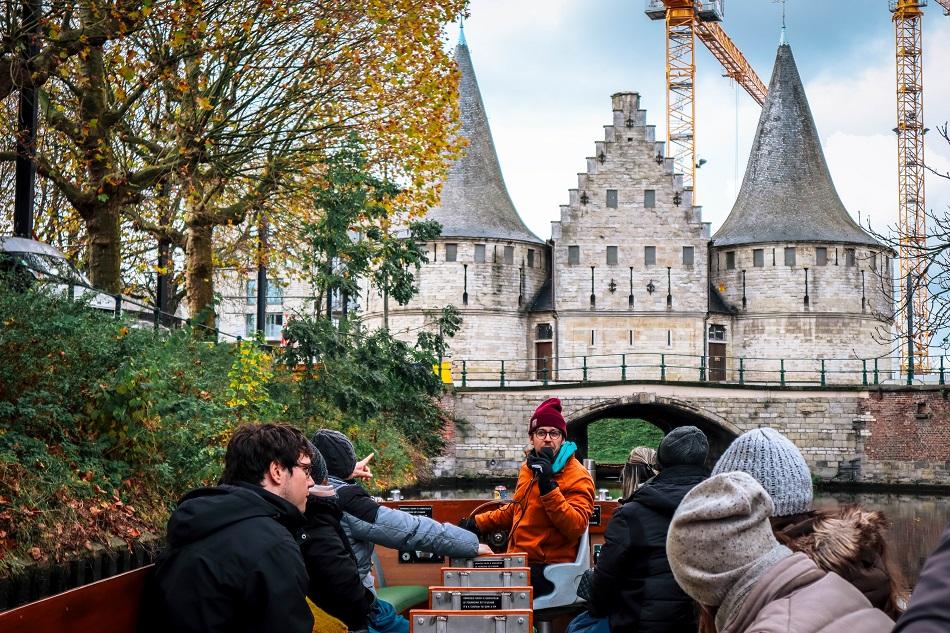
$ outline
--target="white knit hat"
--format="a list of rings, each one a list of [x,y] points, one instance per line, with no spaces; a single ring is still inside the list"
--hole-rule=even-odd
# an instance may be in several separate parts
[[[808,512],[812,506],[812,481],[808,466],[798,448],[780,432],[770,428],[759,428],[742,434],[725,451],[713,469],[712,475],[728,472],[739,471],[747,473],[757,480],[771,497],[775,507],[774,516],[784,516]]]
[[[773,510],[773,504],[763,487],[745,472],[730,472],[715,476],[697,485],[686,495],[673,516],[667,538],[667,553],[671,569],[678,584],[690,597],[707,606],[720,606],[729,596],[742,597],[758,578],[780,560],[792,554],[788,549],[777,542],[768,520]]]

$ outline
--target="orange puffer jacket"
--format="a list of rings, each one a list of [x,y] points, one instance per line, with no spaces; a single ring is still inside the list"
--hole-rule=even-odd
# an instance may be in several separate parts
[[[518,480],[512,502],[497,510],[477,515],[475,519],[479,530],[484,533],[500,529],[513,530],[514,534],[508,540],[508,551],[526,552],[530,563],[542,563],[547,564],[573,562],[576,556],[578,541],[586,529],[593,511],[595,487],[590,474],[575,457],[570,456],[561,470],[555,473],[556,488],[542,497],[532,472],[524,463],[520,469]]]

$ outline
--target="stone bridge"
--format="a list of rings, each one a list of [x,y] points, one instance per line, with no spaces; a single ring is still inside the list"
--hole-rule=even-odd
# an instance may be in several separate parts
[[[760,386],[659,383],[611,383],[457,389],[446,395],[444,403],[457,420],[447,431],[449,443],[446,454],[432,461],[434,476],[485,477],[510,477],[523,460],[528,420],[536,405],[548,397],[561,398],[570,438],[579,445],[579,459],[587,456],[587,427],[605,418],[641,418],[665,431],[687,423],[703,428],[710,440],[712,462],[736,436],[747,430],[767,425],[781,431],[798,445],[816,477],[826,481],[843,481],[873,484],[920,484],[950,487],[950,386],[918,386],[764,387]]]

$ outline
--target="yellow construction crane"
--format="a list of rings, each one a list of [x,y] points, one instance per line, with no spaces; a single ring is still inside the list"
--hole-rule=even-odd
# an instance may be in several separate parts
[[[927,283],[925,248],[926,244],[925,185],[922,44],[921,21],[926,0],[890,0],[889,7],[893,15],[896,37],[897,125],[894,129],[898,143],[898,210],[900,294],[903,298],[897,324],[898,339],[901,343],[901,370],[921,374],[929,370],[929,345],[932,334],[929,325],[929,295]],[[950,11],[950,0],[937,1]]]
[[[682,174],[684,187],[692,189],[693,203],[697,201],[695,176],[696,164],[695,135],[695,40],[697,36],[723,66],[725,73],[741,86],[762,106],[767,94],[767,88],[740,51],[718,23],[723,19],[722,0],[702,2],[698,0],[648,0],[646,15],[654,20],[666,20],[667,83],[667,153],[673,158],[675,171]]]

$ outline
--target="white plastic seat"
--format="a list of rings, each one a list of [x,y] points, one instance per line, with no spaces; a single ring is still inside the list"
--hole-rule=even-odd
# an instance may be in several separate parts
[[[569,606],[584,603],[583,599],[577,596],[577,590],[581,577],[585,571],[591,568],[589,545],[589,528],[584,531],[579,541],[577,555],[575,561],[571,563],[560,563],[547,566],[544,570],[544,575],[554,586],[554,592],[534,598],[533,607],[535,611]]]

